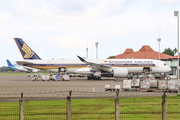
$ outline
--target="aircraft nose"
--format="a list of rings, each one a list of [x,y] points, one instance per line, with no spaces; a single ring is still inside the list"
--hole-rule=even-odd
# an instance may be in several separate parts
[[[168,70],[170,73],[171,69],[168,65]]]

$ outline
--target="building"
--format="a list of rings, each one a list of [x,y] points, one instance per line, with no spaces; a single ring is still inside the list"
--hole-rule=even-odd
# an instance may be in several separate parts
[[[115,59],[159,59],[159,52],[155,51],[148,45],[144,45],[139,51],[135,52],[134,53],[133,49],[126,49],[124,53],[122,54],[117,55],[116,54]],[[176,75],[174,74],[178,73],[176,72],[177,66],[177,56],[173,57],[175,56],[171,56],[166,54],[160,53],[160,60],[164,61],[167,65],[171,67],[172,70],[170,74]]]

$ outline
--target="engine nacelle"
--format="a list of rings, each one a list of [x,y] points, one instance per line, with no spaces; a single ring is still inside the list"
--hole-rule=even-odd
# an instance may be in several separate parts
[[[32,72],[38,72],[38,70],[34,69],[33,68]]]
[[[113,68],[113,77],[119,77],[117,78],[127,77],[128,73],[128,69],[124,68]]]

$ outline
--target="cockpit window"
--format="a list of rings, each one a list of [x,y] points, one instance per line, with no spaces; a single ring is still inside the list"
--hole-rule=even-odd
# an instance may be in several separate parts
[[[164,65],[165,66],[166,66],[165,62]]]

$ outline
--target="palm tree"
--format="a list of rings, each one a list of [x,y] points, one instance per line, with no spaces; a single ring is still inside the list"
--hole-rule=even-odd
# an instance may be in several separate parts
[[[174,56],[177,52],[177,49],[176,48],[172,51],[174,51]]]

